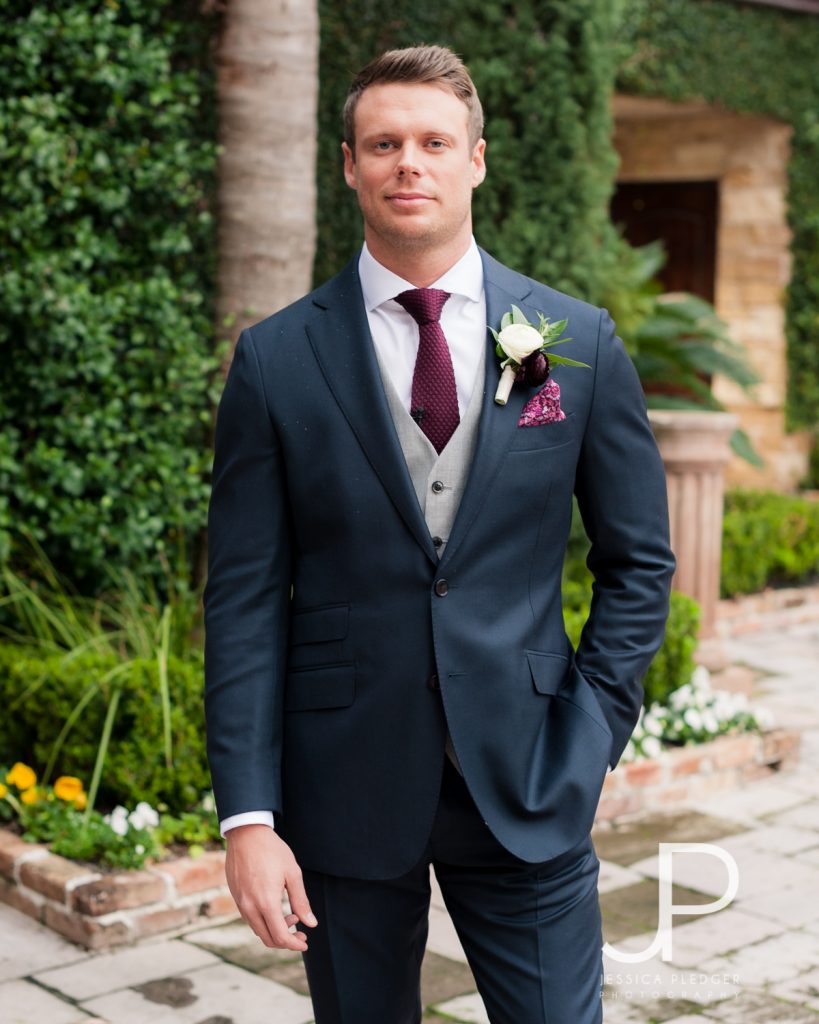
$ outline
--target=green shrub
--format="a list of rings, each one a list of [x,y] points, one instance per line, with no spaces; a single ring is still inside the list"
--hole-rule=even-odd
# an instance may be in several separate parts
[[[0,558],[10,553],[9,523],[27,527],[47,548],[52,560],[87,594],[110,583],[109,569],[127,566],[162,582],[161,553],[189,561],[194,553],[179,549],[182,527],[193,538],[205,523],[207,499],[209,394],[218,366],[212,356],[215,228],[212,212],[216,157],[213,74],[208,70],[207,45],[211,22],[182,0],[131,0],[127,3],[69,0],[54,4],[3,0],[0,35],[0,343]]]
[[[77,775],[87,787],[91,779],[107,709],[115,685],[122,688],[99,791],[101,804],[121,803],[131,807],[143,800],[155,805],[163,800],[174,813],[195,806],[210,783],[205,748],[203,693],[203,660],[201,652],[184,661],[172,655],[168,660],[168,680],[173,763],[167,764],[164,754],[164,722],[156,659],[140,658],[128,662],[123,673],[111,682],[100,681],[118,663],[115,654],[94,652],[48,654],[12,643],[0,643],[0,760],[8,764],[19,760],[43,770],[66,720],[89,689],[95,689],[64,742],[53,774]]]
[[[768,586],[800,583],[815,579],[819,571],[819,503],[804,498],[763,491],[735,490],[726,494],[722,547],[721,588],[724,597],[759,591]]]

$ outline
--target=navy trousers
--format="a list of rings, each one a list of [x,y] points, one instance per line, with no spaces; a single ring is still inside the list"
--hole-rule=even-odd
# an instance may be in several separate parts
[[[303,955],[317,1024],[421,1024],[420,972],[428,931],[431,863],[492,1024],[602,1024],[602,936],[598,892],[599,862],[589,834],[574,848],[542,864],[529,864],[506,851],[490,833],[455,766],[446,757],[440,796],[430,840],[421,860],[408,874],[384,881],[350,879],[304,870],[307,895],[320,925],[307,930],[309,949]]]

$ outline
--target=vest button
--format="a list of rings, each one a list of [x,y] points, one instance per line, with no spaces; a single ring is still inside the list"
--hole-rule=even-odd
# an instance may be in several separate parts
[[[435,547],[440,547],[443,543],[443,539],[439,536],[432,537],[432,541]]]
[[[431,488],[433,492],[437,494],[443,491],[445,486],[441,480],[437,480],[432,483]]]
[[[437,674],[432,674],[429,678],[427,682],[428,688],[432,691],[437,691],[439,688],[439,683]]]
[[[437,596],[444,597],[448,592],[448,584],[447,580],[442,578],[436,581],[434,586],[434,590]]]

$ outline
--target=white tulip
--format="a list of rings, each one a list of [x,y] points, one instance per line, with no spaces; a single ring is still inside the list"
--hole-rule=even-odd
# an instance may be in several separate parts
[[[540,349],[543,343],[543,338],[537,329],[528,324],[511,324],[499,332],[498,340],[506,355],[519,363],[534,352]]]

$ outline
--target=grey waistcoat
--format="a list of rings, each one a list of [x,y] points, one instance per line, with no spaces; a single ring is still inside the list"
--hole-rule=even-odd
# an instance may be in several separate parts
[[[440,541],[436,548],[440,559],[449,536],[461,499],[473,458],[481,409],[486,349],[485,344],[481,349],[472,395],[458,426],[440,455],[413,419],[401,400],[376,347],[376,355],[387,400],[420,507],[424,515],[431,537]],[[456,768],[460,769],[449,734],[447,734],[446,750]]]

